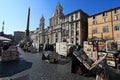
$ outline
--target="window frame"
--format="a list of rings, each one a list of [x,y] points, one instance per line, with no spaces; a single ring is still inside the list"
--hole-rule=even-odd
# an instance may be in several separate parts
[[[74,16],[72,14],[71,18],[71,22],[74,21]]]
[[[91,18],[95,19],[97,17],[94,16]]]
[[[114,31],[119,31],[120,29],[120,24],[116,24],[115,26],[114,24]]]
[[[97,23],[96,19],[95,21],[94,19],[92,22],[93,25],[96,25]]]
[[[106,22],[106,18],[103,18],[102,21],[103,22],[105,23]]]
[[[119,19],[118,15],[115,15],[114,18],[114,20],[118,20]]]
[[[79,34],[79,30],[76,31],[76,36],[80,35]]]
[[[116,38],[120,38],[120,34],[116,34]]]
[[[107,16],[107,12],[103,12],[102,16],[105,17],[103,16]]]
[[[75,16],[76,20],[78,17],[78,13],[76,13]]]
[[[109,30],[108,26],[104,26],[102,29],[103,34],[104,33],[109,32]]]
[[[97,28],[93,28],[92,30],[92,34],[98,33],[97,32]]]
[[[114,14],[118,13],[117,9],[115,9],[114,12]]]

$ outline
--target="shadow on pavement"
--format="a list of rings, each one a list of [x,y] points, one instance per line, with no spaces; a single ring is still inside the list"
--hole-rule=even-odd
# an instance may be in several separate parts
[[[23,76],[12,79],[10,80],[29,80],[29,75],[25,75]]]
[[[58,61],[58,63],[56,64],[64,65],[70,62],[68,61]]]
[[[32,67],[32,62],[28,62],[24,60],[17,60],[19,61],[14,61],[6,62],[2,63],[4,62],[0,62],[0,77],[9,77],[13,75],[28,69]]]

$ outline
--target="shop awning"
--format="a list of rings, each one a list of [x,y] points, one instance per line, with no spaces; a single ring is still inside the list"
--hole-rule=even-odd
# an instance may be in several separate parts
[[[1,36],[0,37],[0,41],[11,41],[11,39]]]

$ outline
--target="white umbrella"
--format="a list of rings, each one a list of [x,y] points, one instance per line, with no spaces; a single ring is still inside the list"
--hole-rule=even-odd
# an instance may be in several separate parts
[[[1,36],[0,37],[0,41],[11,41],[11,39]]]
[[[6,43],[12,42],[10,41],[2,41]]]
[[[74,44],[72,43],[68,43],[67,46],[72,46]]]

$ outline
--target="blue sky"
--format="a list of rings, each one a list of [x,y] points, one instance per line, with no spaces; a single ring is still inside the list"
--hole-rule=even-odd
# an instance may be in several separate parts
[[[49,19],[52,15],[53,14],[58,3],[59,1],[63,8],[63,12],[65,15],[79,9],[81,9],[89,15],[92,15],[103,11],[108,10],[112,8],[120,7],[120,0],[0,0],[0,32],[2,29],[2,24],[4,20],[5,22],[4,33],[7,34],[13,34],[14,31],[24,31],[26,30],[27,18],[28,7],[30,7],[31,11],[30,20],[30,31],[34,30],[39,27],[39,22],[42,15],[44,15],[45,19],[45,27],[49,26]]]

